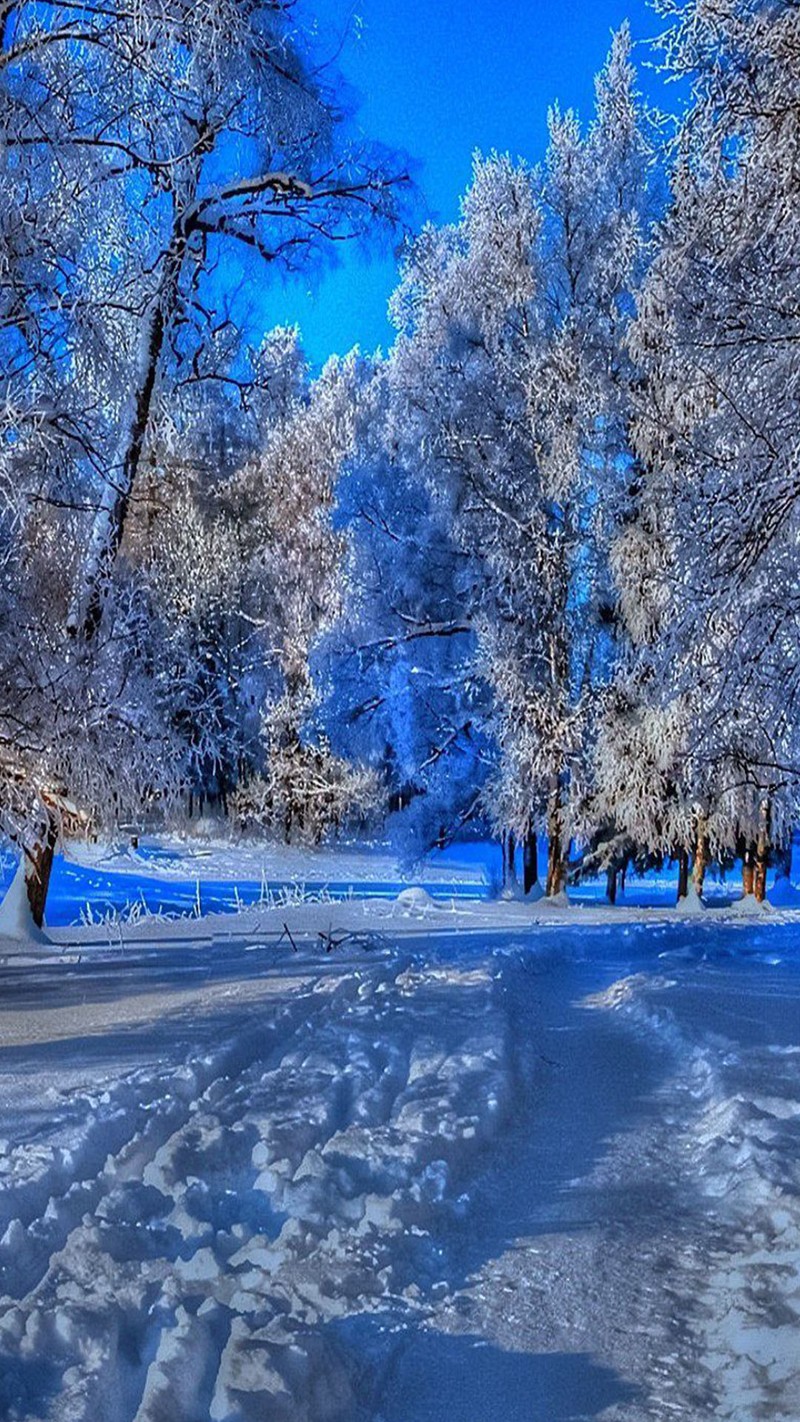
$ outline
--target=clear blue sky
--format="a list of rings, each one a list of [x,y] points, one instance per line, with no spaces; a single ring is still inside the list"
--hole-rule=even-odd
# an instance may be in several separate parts
[[[555,100],[588,118],[593,106],[593,78],[605,59],[612,30],[628,17],[635,42],[659,33],[660,19],[641,0],[440,0],[310,0],[321,21],[324,54],[336,49],[337,37],[348,33],[338,66],[361,99],[357,123],[369,136],[408,152],[417,163],[415,174],[422,198],[421,214],[445,221],[456,217],[459,198],[469,182],[472,151],[498,149],[535,161],[545,152],[547,107]],[[307,282],[295,282],[271,291],[267,303],[270,322],[299,323],[307,351],[315,364],[358,343],[367,350],[390,343],[391,329],[386,319],[386,303],[395,283],[396,258],[387,251],[368,260],[361,252],[351,251],[309,291]],[[642,90],[664,97],[657,76],[642,73]],[[652,58],[645,43],[635,53],[640,65]]]

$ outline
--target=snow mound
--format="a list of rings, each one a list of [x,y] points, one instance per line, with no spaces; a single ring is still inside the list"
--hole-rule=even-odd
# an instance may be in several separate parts
[[[10,944],[41,945],[48,944],[49,940],[44,932],[36,926],[31,915],[25,880],[25,861],[23,857],[20,861],[14,877],[0,906],[0,946],[5,948]]]
[[[401,890],[398,894],[395,901],[396,905],[405,913],[412,916],[421,916],[426,915],[436,907],[435,902],[427,891],[421,887],[415,886]]]
[[[660,975],[641,973],[636,973],[613,982],[600,992],[588,995],[582,1001],[581,1005],[585,1008],[607,1010],[614,1010],[637,1003],[642,993],[649,993],[668,991],[676,986],[675,979]]]
[[[707,909],[707,905],[698,893],[695,885],[690,883],[685,897],[679,900],[676,907],[681,914],[688,916],[702,915]]]
[[[542,905],[547,907],[560,909],[573,907],[565,889],[549,897],[542,895]]]
[[[531,905],[530,904],[537,903],[545,898],[545,892],[541,882],[537,879],[530,890],[526,893],[519,881],[514,881],[503,888],[499,896],[500,901]]]
[[[770,904],[766,902],[760,902],[756,899],[755,894],[744,895],[731,905],[732,911],[738,914],[747,915],[759,915],[770,910]]]

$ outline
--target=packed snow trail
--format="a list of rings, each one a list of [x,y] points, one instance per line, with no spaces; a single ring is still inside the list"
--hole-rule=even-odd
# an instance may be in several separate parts
[[[705,925],[542,931],[486,946],[453,938],[391,951],[328,956],[233,941],[204,952],[179,946],[0,974],[0,1085],[0,1418],[13,1422],[430,1422],[557,1422],[561,1419],[798,1418],[792,1359],[800,1308],[800,981],[794,928],[715,929]]]

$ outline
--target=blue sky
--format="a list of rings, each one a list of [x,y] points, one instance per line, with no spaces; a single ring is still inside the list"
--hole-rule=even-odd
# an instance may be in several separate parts
[[[411,154],[422,201],[420,215],[447,221],[456,216],[459,198],[469,181],[472,151],[498,149],[536,161],[544,153],[547,108],[556,98],[563,107],[576,107],[585,119],[592,111],[594,77],[606,55],[612,30],[628,17],[636,42],[657,34],[661,22],[643,0],[399,0],[316,0],[313,11],[321,17],[322,51],[333,52],[341,35],[348,34],[338,65],[360,99],[357,123],[372,137]],[[299,323],[308,353],[315,364],[358,343],[367,351],[392,339],[385,308],[395,281],[396,257],[386,250],[370,259],[353,249],[312,288],[302,280],[271,291],[267,303],[270,322]],[[642,74],[642,88],[651,94],[659,85],[657,76]],[[642,63],[652,58],[643,43],[636,57]]]

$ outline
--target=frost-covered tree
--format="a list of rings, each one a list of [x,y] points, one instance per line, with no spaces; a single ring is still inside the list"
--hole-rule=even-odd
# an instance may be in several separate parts
[[[22,854],[31,915],[41,925],[55,846],[64,836],[85,830],[106,831],[130,817],[169,809],[180,787],[180,746],[164,720],[145,656],[150,633],[134,586],[127,580],[120,584],[114,610],[89,655],[81,648],[64,657],[63,626],[69,585],[58,575],[63,568],[63,528],[48,506],[22,503],[16,507],[0,495],[0,526],[13,519],[13,552],[5,559],[3,594],[0,604],[0,829],[16,843]]]
[[[473,182],[456,226],[425,230],[407,258],[393,308],[400,331],[389,365],[396,438],[419,464],[461,547],[478,570],[468,609],[478,648],[472,672],[491,689],[490,730],[498,753],[484,802],[495,825],[527,841],[527,882],[535,878],[535,835],[545,828],[549,838],[548,890],[556,894],[563,885],[573,809],[582,800],[593,731],[595,689],[607,678],[613,658],[613,610],[608,601],[607,555],[611,537],[626,502],[631,367],[624,343],[646,236],[650,155],[634,84],[627,30],[622,30],[598,83],[597,117],[584,135],[574,115],[552,112],[548,158],[541,172],[498,156],[476,160]]]
[[[444,230],[426,229],[407,257],[392,309],[400,331],[390,359],[391,428],[407,465],[416,459],[439,518],[450,527],[472,573],[464,608],[478,643],[469,663],[471,675],[490,689],[489,708],[505,721],[490,727],[505,766],[521,744],[511,705],[502,705],[494,682],[505,655],[524,665],[523,682],[534,687],[541,682],[538,640],[543,630],[546,583],[536,562],[545,557],[546,521],[528,411],[526,386],[528,314],[538,288],[537,242],[542,222],[532,171],[505,158],[476,159],[473,184],[463,202],[461,222]],[[527,778],[509,776],[508,784],[520,793],[514,805],[495,785],[487,800],[498,829],[525,829],[530,808]]]
[[[8,659],[21,656],[35,690],[9,707],[2,737],[17,746],[28,738],[47,757],[58,740],[59,766],[79,759],[66,730],[80,704],[107,705],[108,718],[92,713],[93,738],[113,744],[113,724],[128,719],[127,693],[139,679],[148,714],[161,706],[143,626],[147,598],[128,561],[118,557],[130,508],[139,497],[143,471],[185,455],[185,425],[178,417],[187,390],[219,384],[246,401],[255,383],[242,333],[252,329],[252,280],[276,269],[305,267],[325,245],[370,231],[395,213],[394,183],[381,154],[345,134],[335,76],[314,61],[312,24],[276,0],[151,0],[97,5],[20,0],[0,6],[0,341],[2,345],[0,478],[11,490],[3,515],[18,544],[19,579],[30,575],[22,526],[36,539],[30,504],[47,508],[36,557],[49,556],[38,576],[52,596],[19,584],[15,599],[28,618],[56,616],[75,637],[73,650],[50,624],[12,638]],[[37,802],[38,770],[10,765],[3,795],[16,806]],[[106,646],[113,646],[123,675],[113,710],[104,692]],[[172,756],[153,759],[151,793],[175,779]],[[65,776],[58,795],[76,796],[85,776]]]
[[[344,817],[348,767],[333,758],[316,714],[317,694],[308,664],[312,647],[337,615],[341,597],[343,543],[331,522],[334,475],[352,445],[354,412],[350,394],[355,360],[333,361],[312,381],[296,330],[273,330],[257,359],[261,388],[257,401],[250,389],[246,411],[231,405],[228,394],[201,403],[188,399],[175,416],[186,455],[180,462],[168,454],[162,466],[146,470],[121,551],[142,581],[151,623],[150,662],[170,723],[182,743],[185,780],[190,796],[219,798],[226,807],[230,792],[236,791],[236,818],[286,832],[324,826],[323,799],[335,821]],[[320,789],[328,771],[332,780],[327,800]]]
[[[294,389],[287,387],[280,416],[265,431],[260,450],[225,487],[225,498],[232,515],[237,511],[240,522],[239,566],[246,586],[256,593],[248,620],[259,635],[269,680],[260,710],[264,771],[261,787],[244,786],[254,818],[269,822],[289,839],[296,833],[318,837],[327,822],[338,823],[346,816],[348,793],[361,812],[372,807],[377,795],[372,779],[333,754],[318,713],[318,693],[311,674],[311,650],[339,616],[343,591],[343,541],[332,520],[335,478],[354,445],[355,409],[352,397],[356,356],[343,360],[331,359],[318,377],[309,383],[302,362],[296,365]],[[241,521],[242,508],[252,510],[249,520]]]
[[[268,694],[275,684],[274,656],[276,585],[253,565],[253,554],[269,527],[268,491],[244,473],[255,461],[268,431],[283,429],[307,396],[305,361],[295,331],[277,329],[251,357],[246,383],[232,395],[228,384],[189,385],[171,410],[172,433],[164,446],[151,446],[121,548],[123,564],[135,569],[150,622],[149,664],[160,689],[165,713],[182,746],[183,774],[191,805],[213,799],[223,803],[239,780],[262,769],[261,714]]]
[[[709,849],[720,856],[738,851],[758,861],[757,890],[763,896],[768,842],[787,836],[796,811],[798,784],[797,704],[798,624],[794,569],[797,555],[798,503],[794,470],[798,445],[798,253],[796,237],[800,21],[795,7],[727,0],[721,5],[688,4],[675,11],[666,38],[668,64],[691,85],[691,101],[677,134],[671,176],[671,206],[641,301],[631,346],[646,375],[636,427],[636,449],[642,473],[638,516],[624,536],[618,554],[622,599],[648,648],[638,680],[642,699],[637,724],[663,717],[682,723],[669,774],[671,800],[682,809],[666,837],[683,858],[694,853],[700,883]],[[663,811],[653,802],[646,837],[666,848]],[[647,765],[664,750],[656,741]]]
[[[226,295],[254,257],[264,271],[277,263],[298,266],[319,240],[356,235],[391,206],[391,185],[376,154],[341,141],[336,99],[313,62],[293,6],[262,0],[137,0],[132,4],[104,6],[20,4],[12,8],[18,58],[7,66],[9,82],[45,94],[31,121],[19,112],[5,139],[11,154],[47,148],[61,167],[61,182],[71,186],[76,250],[74,297],[103,348],[101,397],[104,428],[99,437],[101,495],[67,625],[90,636],[99,623],[103,593],[120,542],[130,498],[161,403],[170,399],[176,380],[216,376],[214,331],[232,319]],[[65,26],[69,39],[54,43]]]
[[[346,556],[341,614],[314,658],[314,670],[323,691],[325,721],[335,749],[353,759],[365,758],[383,780],[387,804],[394,813],[389,829],[409,859],[457,835],[477,814],[486,767],[485,694],[470,665],[475,638],[468,617],[477,571],[465,550],[456,544],[440,503],[433,499],[424,479],[418,455],[401,433],[389,362],[361,360],[353,369],[356,418],[355,445],[337,481],[337,522],[345,537]]]

